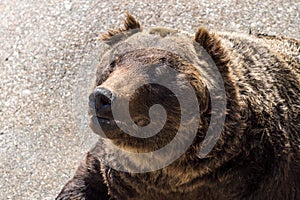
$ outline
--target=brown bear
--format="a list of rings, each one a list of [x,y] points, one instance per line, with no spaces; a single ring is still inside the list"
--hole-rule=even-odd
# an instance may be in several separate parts
[[[101,55],[101,61],[96,73],[96,84],[89,98],[92,131],[102,136],[79,167],[74,176],[64,187],[56,200],[71,199],[144,199],[256,199],[300,199],[300,86],[299,41],[290,38],[260,34],[255,35],[220,32],[212,33],[201,27],[194,36],[179,30],[164,28],[151,28],[144,31],[139,22],[128,13],[124,28],[109,31],[101,38],[109,47],[106,54]],[[114,109],[121,109],[127,106],[133,123],[129,125],[122,120],[117,120]],[[136,129],[152,125],[158,134],[153,135],[144,135]],[[183,94],[191,86],[196,96],[179,97],[177,93]],[[175,140],[175,146],[160,154],[154,154]],[[213,147],[207,151],[200,151],[206,144],[216,141]],[[152,107],[158,104],[164,108],[163,112],[156,112]],[[208,131],[212,131],[214,137],[205,138]],[[184,106],[188,111],[185,116],[188,120],[183,121]],[[121,99],[126,99],[129,104],[122,104]],[[199,116],[191,117],[195,110]],[[179,91],[171,90],[174,84]],[[192,133],[196,123],[195,138]],[[170,69],[176,72],[169,76]],[[169,86],[161,85],[159,81],[166,83]],[[177,137],[179,130],[182,137]],[[218,103],[213,105],[214,100]],[[217,84],[222,83],[223,87]]]

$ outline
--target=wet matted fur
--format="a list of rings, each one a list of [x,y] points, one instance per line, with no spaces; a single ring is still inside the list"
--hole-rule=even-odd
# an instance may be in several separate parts
[[[123,199],[268,199],[300,199],[300,138],[299,134],[300,126],[300,74],[299,53],[300,45],[298,40],[284,37],[271,36],[262,34],[252,35],[220,32],[212,33],[201,27],[193,37],[179,30],[164,28],[153,28],[142,30],[140,23],[128,13],[124,28],[109,32],[103,35],[102,40],[110,45],[129,44],[123,48],[110,65],[106,66],[98,66],[95,86],[103,85],[119,92],[126,92],[135,84],[134,77],[142,77],[139,71],[134,71],[135,67],[151,64],[171,67],[183,75],[192,85],[197,95],[200,113],[200,122],[197,135],[189,149],[177,160],[168,166],[152,172],[142,173],[121,172],[104,165],[101,161],[103,156],[117,158],[117,152],[110,151],[111,142],[123,148],[130,149],[137,152],[147,152],[160,148],[170,141],[176,133],[178,120],[176,111],[178,106],[175,100],[160,101],[165,98],[168,91],[161,92],[160,88],[149,84],[139,92],[146,95],[136,95],[130,104],[133,111],[143,110],[143,106],[149,108],[153,102],[148,101],[159,101],[171,112],[161,135],[148,139],[136,139],[120,132],[108,133],[109,139],[100,139],[79,167],[74,176],[64,187],[56,199]],[[216,65],[223,79],[226,93],[226,117],[224,126],[219,139],[212,151],[204,158],[200,158],[198,153],[210,121],[211,110],[209,92],[208,88],[214,86],[202,72],[206,66],[200,66],[200,71],[194,67],[193,60],[195,54],[200,60],[203,49],[208,53]],[[135,164],[133,159],[126,160]],[[179,78],[176,84],[180,84]]]

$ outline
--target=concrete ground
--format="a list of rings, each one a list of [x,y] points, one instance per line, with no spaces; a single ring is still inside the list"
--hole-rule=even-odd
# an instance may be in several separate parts
[[[299,38],[300,28],[300,0],[267,0],[262,3],[249,0],[178,1],[142,1],[136,2],[132,0],[110,1],[90,0],[24,0],[20,1],[0,0],[0,7],[0,179],[0,199],[53,199],[58,194],[62,187],[72,176],[76,168],[86,152],[96,143],[97,136],[92,133],[88,127],[87,108],[87,97],[94,79],[93,74],[104,45],[98,40],[99,34],[109,28],[115,28],[120,26],[126,10],[132,13],[147,27],[156,25],[180,28],[194,33],[199,25],[204,25],[210,29],[244,32],[250,31],[276,34]]]

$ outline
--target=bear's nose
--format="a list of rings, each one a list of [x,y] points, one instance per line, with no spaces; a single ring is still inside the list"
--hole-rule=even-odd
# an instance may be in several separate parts
[[[90,97],[90,104],[91,108],[93,106],[95,107],[91,109],[94,109],[97,117],[103,118],[106,119],[113,119],[111,108],[111,104],[113,97],[112,93],[107,89],[105,88],[96,88],[93,92]]]

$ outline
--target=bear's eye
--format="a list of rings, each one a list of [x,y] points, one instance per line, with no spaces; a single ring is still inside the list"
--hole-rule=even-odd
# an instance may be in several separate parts
[[[108,67],[103,70],[102,71],[99,75],[99,77],[97,77],[97,86],[100,86],[109,76],[113,71],[115,68],[116,64],[116,60],[115,60],[113,61],[112,61]]]

